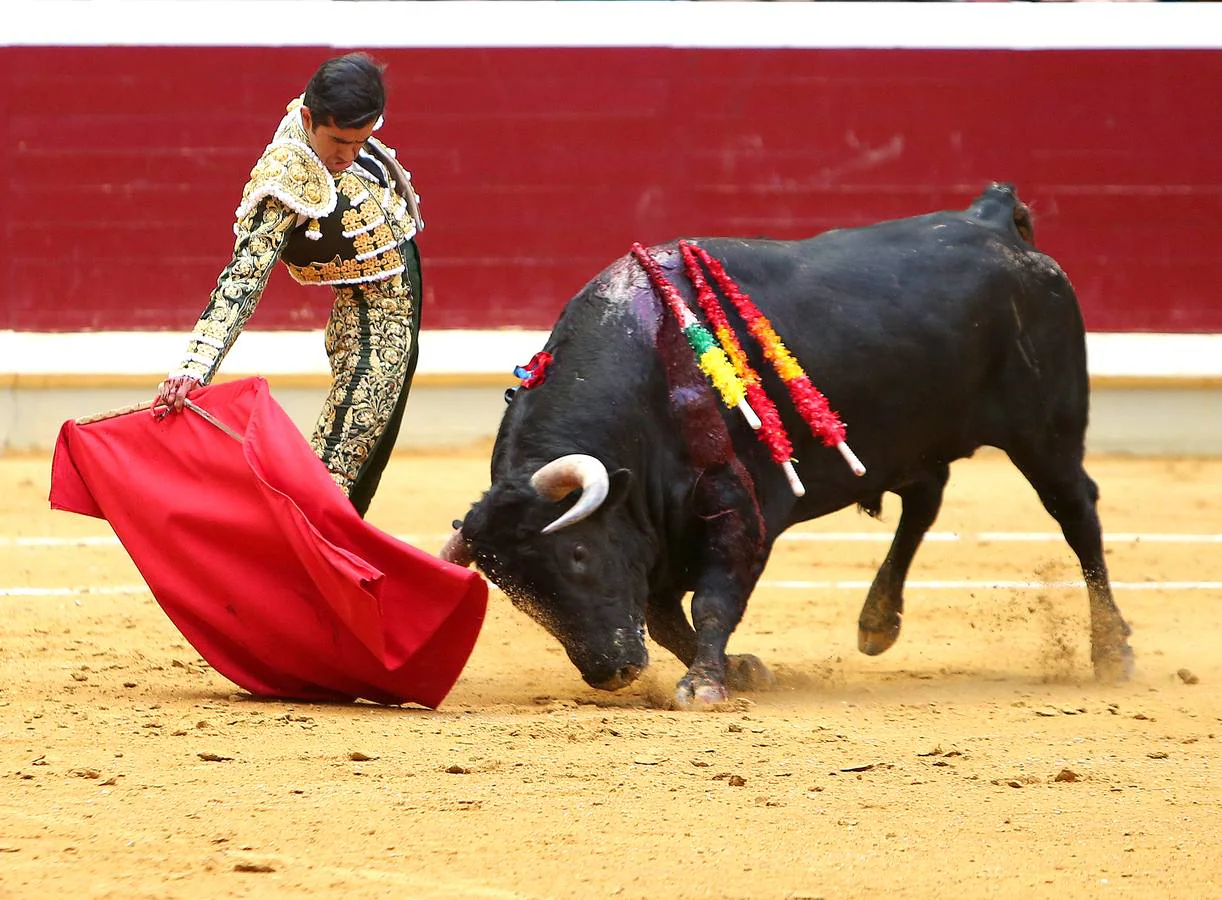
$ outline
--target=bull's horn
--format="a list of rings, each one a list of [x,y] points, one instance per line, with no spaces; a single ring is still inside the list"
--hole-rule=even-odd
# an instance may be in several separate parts
[[[437,556],[443,560],[464,567],[469,566],[474,560],[470,547],[462,532],[461,527],[456,527]]]
[[[596,458],[583,454],[571,454],[553,460],[536,471],[531,479],[531,485],[539,495],[553,501],[561,499],[580,487],[582,495],[572,508],[543,529],[542,533],[550,533],[575,523],[593,514],[606,499],[609,489],[609,477],[605,466]]]

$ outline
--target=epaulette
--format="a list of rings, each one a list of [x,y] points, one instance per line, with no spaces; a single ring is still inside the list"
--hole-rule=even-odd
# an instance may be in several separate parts
[[[252,170],[236,212],[236,219],[241,220],[265,197],[274,196],[295,212],[312,219],[325,217],[336,208],[337,196],[334,181],[330,173],[310,148],[292,139],[278,136],[267,148]]]
[[[395,192],[405,201],[409,215],[414,220],[417,231],[423,231],[424,223],[419,207],[419,198],[411,182],[411,173],[404,169],[398,160],[396,151],[371,135],[366,145],[366,150],[374,156],[386,167],[391,178],[395,184]]]

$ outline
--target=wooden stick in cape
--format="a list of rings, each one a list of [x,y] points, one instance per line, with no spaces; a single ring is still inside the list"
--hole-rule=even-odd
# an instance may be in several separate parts
[[[73,420],[78,425],[83,425],[101,421],[139,411],[151,409],[154,405],[153,401],[144,401],[82,417]]]

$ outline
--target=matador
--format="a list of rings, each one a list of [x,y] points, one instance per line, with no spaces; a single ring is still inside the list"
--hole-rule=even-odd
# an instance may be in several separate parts
[[[325,346],[333,380],[309,442],[362,517],[367,511],[398,433],[417,360],[422,291],[419,255],[414,236],[424,227],[410,175],[397,161],[395,152],[371,135],[382,122],[384,99],[380,67],[363,54],[350,54],[326,62],[313,77],[304,95],[291,102],[272,139],[253,169],[236,212],[234,251],[191,334],[185,356],[159,387],[157,401],[162,413],[182,407],[188,391],[209,383],[254,310],[277,260],[283,261],[292,277],[301,284],[330,286],[335,300],[325,330]]]

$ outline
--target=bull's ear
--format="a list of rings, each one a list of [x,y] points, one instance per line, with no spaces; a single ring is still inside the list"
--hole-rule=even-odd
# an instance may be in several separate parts
[[[609,477],[609,488],[607,497],[602,506],[604,510],[616,507],[626,499],[632,486],[633,478],[631,470],[623,467],[612,472]]]

